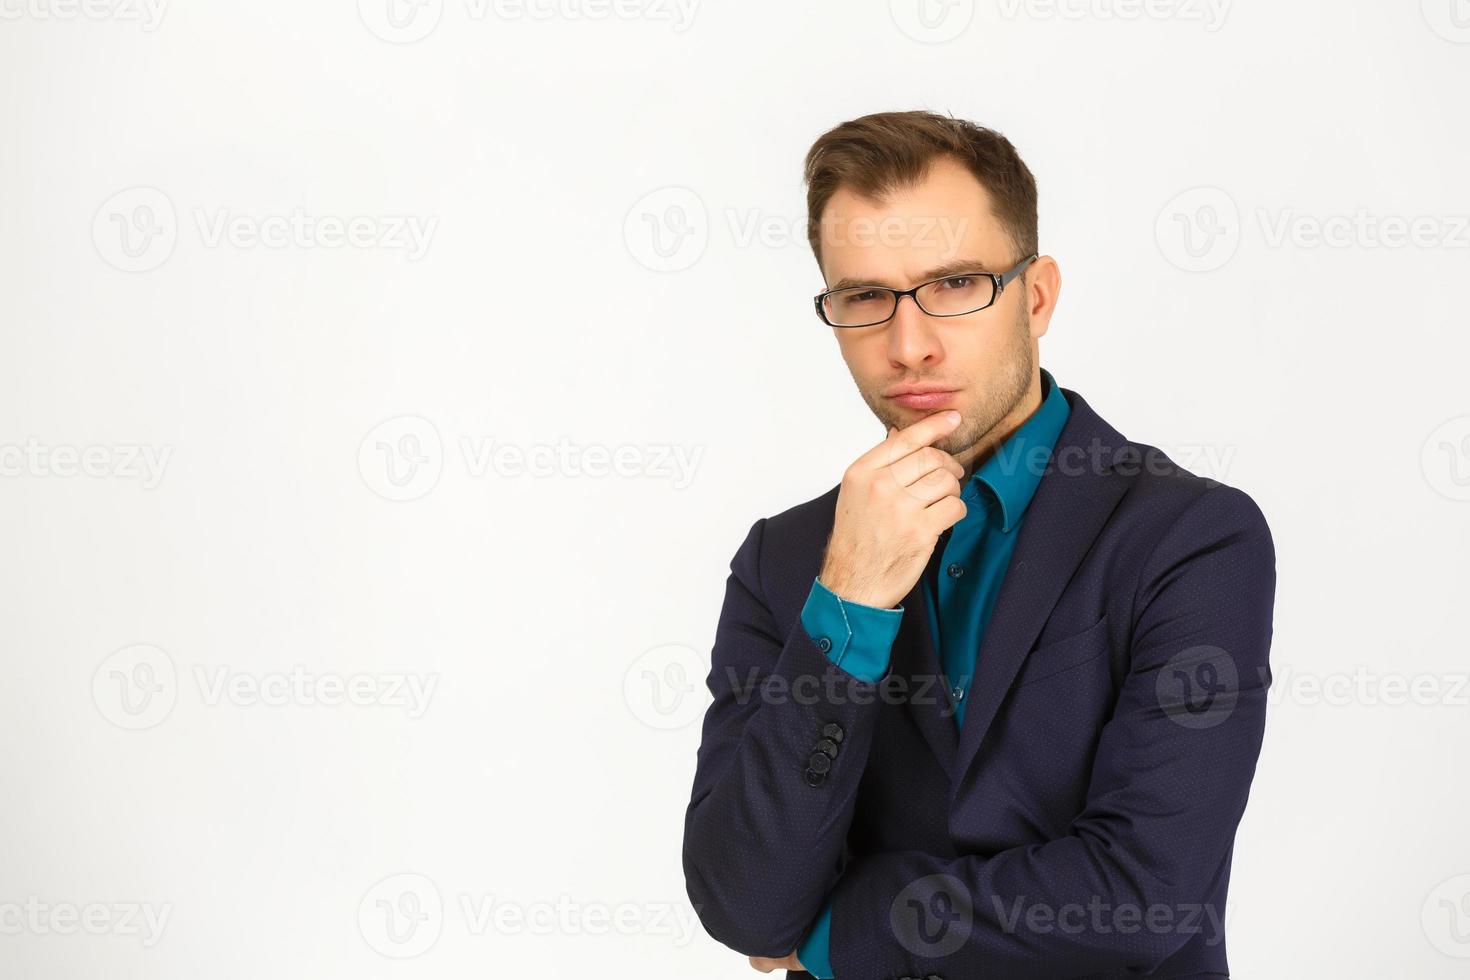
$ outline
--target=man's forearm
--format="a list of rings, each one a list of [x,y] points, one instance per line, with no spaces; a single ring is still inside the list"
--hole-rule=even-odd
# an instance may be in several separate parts
[[[836,646],[845,658],[854,656],[853,636],[811,635],[803,622],[796,622],[780,642],[760,585],[759,554],[764,521],[758,521],[733,560],[708,683],[715,700],[706,716],[692,799],[686,815],[683,858],[689,895],[709,935],[747,955],[786,956],[806,934],[841,868],[855,799],[882,701],[880,687],[835,665],[828,655]],[[809,609],[823,606],[815,583]],[[902,610],[870,610],[892,615],[893,633]],[[864,630],[857,649],[878,634]]]

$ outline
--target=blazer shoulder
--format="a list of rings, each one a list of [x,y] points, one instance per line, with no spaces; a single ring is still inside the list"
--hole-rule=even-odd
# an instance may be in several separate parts
[[[1269,527],[1261,507],[1247,491],[1216,478],[1199,475],[1174,460],[1158,447],[1129,440],[1125,444],[1125,451],[1115,456],[1114,469],[1122,471],[1131,466],[1136,474],[1127,496],[1132,509],[1152,515],[1164,528],[1181,522],[1187,513],[1199,519],[1213,519],[1258,531],[1269,537]]]
[[[840,483],[820,495],[772,515],[759,517],[750,526],[744,542],[732,562],[732,570],[750,583],[757,583],[776,613],[790,612],[786,605],[792,602],[798,603],[791,609],[798,609],[817,575],[831,530]]]

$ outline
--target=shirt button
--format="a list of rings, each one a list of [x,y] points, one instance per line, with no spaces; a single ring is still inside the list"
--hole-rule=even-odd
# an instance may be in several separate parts
[[[831,648],[832,644],[829,638],[824,635],[817,640],[817,646],[820,651],[824,653],[828,652]]]
[[[963,575],[965,570],[961,564],[957,563],[952,563],[948,566],[947,571],[948,575],[953,578],[957,578]]]

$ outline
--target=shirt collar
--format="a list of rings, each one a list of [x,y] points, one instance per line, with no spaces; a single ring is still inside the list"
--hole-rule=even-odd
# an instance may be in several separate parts
[[[1010,532],[1019,521],[1033,496],[1056,441],[1068,417],[1070,408],[1063,393],[1047,370],[1041,368],[1042,404],[972,475],[972,480],[987,487],[999,502],[1004,532]]]

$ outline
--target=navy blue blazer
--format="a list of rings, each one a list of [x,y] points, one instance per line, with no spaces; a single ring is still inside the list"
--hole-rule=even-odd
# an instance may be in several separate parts
[[[708,934],[741,954],[780,957],[793,953],[831,892],[831,961],[838,980],[1124,977],[1195,978],[1228,976],[1223,924],[1233,844],[1260,750],[1266,708],[1275,578],[1273,540],[1260,510],[1246,493],[1187,472],[1154,447],[1127,441],[1072,390],[1062,389],[1072,409],[1028,511],[981,647],[962,730],[957,730],[917,583],[909,595],[887,676],[870,685],[832,665],[798,619],[821,563],[839,489],[753,524],[732,562],[706,682],[715,699],[705,715],[682,851],[688,894]]]

